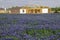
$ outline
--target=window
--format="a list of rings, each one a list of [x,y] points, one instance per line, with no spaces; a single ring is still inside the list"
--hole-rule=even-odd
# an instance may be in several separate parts
[[[24,9],[23,12],[24,14]]]
[[[31,13],[33,13],[33,9],[31,9]]]
[[[37,13],[37,9],[35,9],[35,13]]]
[[[39,12],[40,12],[40,9],[36,10]]]

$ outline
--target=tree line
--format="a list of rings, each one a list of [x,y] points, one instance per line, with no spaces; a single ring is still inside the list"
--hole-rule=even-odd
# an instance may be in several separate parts
[[[56,13],[59,13],[60,9],[60,7],[54,7],[56,8],[52,8],[50,9]]]

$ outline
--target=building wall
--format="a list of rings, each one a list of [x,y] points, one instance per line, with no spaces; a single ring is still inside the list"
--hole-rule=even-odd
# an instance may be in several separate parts
[[[0,10],[0,13],[8,13],[8,11],[2,10]]]
[[[48,8],[43,8],[42,11],[42,13],[48,13]]]
[[[29,9],[28,12],[29,13],[33,14],[31,13],[36,14],[40,13],[40,8],[31,8],[33,9]]]
[[[20,9],[20,14],[26,14],[27,13],[27,9]]]
[[[25,8],[27,9],[23,8],[20,10],[24,11],[22,10],[25,9],[25,14],[39,14],[46,13],[50,13],[51,11],[51,9],[50,8]],[[43,12],[43,9],[44,9],[45,12]]]
[[[28,14],[37,14],[41,13],[41,12],[40,8],[27,8],[25,13]],[[23,9],[22,8],[22,10],[23,10]]]
[[[43,13],[42,10],[43,9],[45,8],[48,9],[48,13],[49,13],[51,12],[51,8],[45,7],[23,7],[19,8],[10,8],[8,11],[9,14],[12,14],[10,13],[15,14],[42,14]]]
[[[9,14],[19,14],[20,13],[19,9],[20,11],[20,7],[11,7],[13,8],[8,8],[7,10]]]

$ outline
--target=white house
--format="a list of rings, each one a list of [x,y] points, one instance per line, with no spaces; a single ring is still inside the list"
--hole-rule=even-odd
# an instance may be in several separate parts
[[[48,8],[42,8],[42,13],[49,13],[49,12]]]
[[[52,11],[50,9],[52,8],[46,7],[40,7],[36,8],[35,6],[35,8],[31,7],[32,8],[27,7],[29,8],[23,8],[25,7],[21,8],[20,9],[20,14],[37,14],[46,13],[50,13]]]
[[[27,14],[26,9],[20,9],[20,14],[26,14],[26,12]]]

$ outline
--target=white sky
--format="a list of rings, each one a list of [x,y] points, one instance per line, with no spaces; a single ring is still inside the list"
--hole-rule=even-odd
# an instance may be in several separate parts
[[[6,8],[8,7],[17,6],[30,5],[40,5],[38,6],[42,5],[40,6],[46,6],[55,7],[59,7],[60,5],[60,0],[0,0],[0,7],[5,7],[3,8],[7,7]]]

